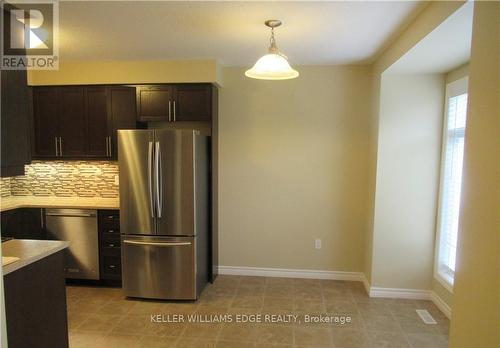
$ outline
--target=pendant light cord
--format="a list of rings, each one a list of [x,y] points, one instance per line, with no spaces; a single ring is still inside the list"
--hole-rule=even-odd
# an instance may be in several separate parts
[[[271,28],[271,32],[270,43],[269,52],[277,54],[278,52],[278,47],[277,49],[274,33],[274,28]]]

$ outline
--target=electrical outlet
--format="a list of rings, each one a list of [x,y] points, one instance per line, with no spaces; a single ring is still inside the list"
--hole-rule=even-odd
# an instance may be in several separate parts
[[[119,185],[119,177],[120,176],[116,175],[114,177],[114,183],[115,185]]]
[[[322,245],[322,243],[321,239],[315,239],[315,244],[314,242],[315,248],[316,249],[321,249]]]

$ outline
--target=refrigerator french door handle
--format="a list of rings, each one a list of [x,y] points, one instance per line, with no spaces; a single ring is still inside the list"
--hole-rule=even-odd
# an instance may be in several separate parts
[[[153,193],[153,181],[152,172],[153,152],[153,142],[149,140],[148,147],[148,179],[150,208],[151,212],[151,217],[154,218],[155,216],[154,212]]]
[[[161,159],[161,150],[159,141],[155,141],[155,174],[156,178],[155,182],[156,186],[156,194],[157,212],[158,218],[162,218],[162,182]]]
[[[127,240],[123,240],[123,243],[126,244],[140,245],[151,246],[165,247],[176,246],[187,246],[191,245],[191,242],[147,242],[139,241]]]

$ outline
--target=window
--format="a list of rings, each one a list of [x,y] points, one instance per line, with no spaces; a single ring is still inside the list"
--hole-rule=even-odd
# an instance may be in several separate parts
[[[457,236],[459,219],[464,147],[467,105],[467,87],[468,77],[447,84],[446,94],[445,115],[443,135],[443,146],[441,164],[441,179],[437,231],[437,249],[436,278],[451,291],[453,286],[456,258]]]

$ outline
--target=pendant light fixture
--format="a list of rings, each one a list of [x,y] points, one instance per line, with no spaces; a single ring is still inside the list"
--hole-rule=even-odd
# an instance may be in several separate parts
[[[267,54],[258,59],[253,67],[244,73],[248,77],[257,79],[274,80],[279,80],[292,79],[298,77],[299,73],[291,67],[286,56],[284,54],[280,53],[276,45],[274,34],[274,29],[283,23],[279,20],[266,20],[265,25],[271,29],[270,46]]]

